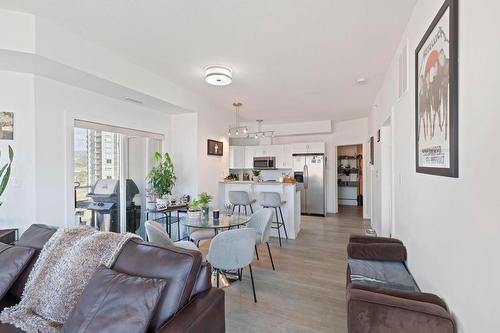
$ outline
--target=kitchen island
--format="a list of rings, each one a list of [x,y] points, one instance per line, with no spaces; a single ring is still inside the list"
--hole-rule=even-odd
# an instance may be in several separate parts
[[[300,231],[301,214],[300,209],[301,205],[300,200],[300,191],[295,183],[283,183],[272,181],[259,182],[247,181],[221,181],[219,184],[219,200],[218,205],[221,212],[224,210],[224,205],[229,202],[229,191],[247,191],[252,199],[257,199],[257,202],[252,205],[254,210],[254,212],[262,208],[258,202],[258,197],[260,192],[276,192],[280,193],[282,200],[287,202],[282,207],[283,216],[289,239],[295,239]],[[272,229],[271,236],[278,237],[277,229]],[[273,220],[276,220],[276,216],[273,213]],[[282,229],[281,234],[284,239],[284,233]]]

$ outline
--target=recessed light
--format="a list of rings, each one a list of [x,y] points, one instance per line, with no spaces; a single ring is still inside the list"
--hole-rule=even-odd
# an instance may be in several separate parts
[[[211,65],[204,68],[205,73],[205,81],[211,85],[222,86],[229,85],[232,81],[232,71],[230,67],[219,65]]]
[[[367,79],[363,77],[359,77],[361,78],[356,79],[356,83],[359,84],[361,84],[366,83]]]

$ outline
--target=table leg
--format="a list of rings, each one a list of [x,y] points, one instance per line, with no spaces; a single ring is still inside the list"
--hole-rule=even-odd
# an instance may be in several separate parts
[[[168,214],[167,222],[168,224],[168,232],[170,238],[171,236],[171,231],[172,227],[171,220],[171,211],[169,211]]]

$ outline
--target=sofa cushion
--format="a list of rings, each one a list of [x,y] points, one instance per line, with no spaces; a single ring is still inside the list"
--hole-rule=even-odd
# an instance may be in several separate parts
[[[57,230],[58,228],[42,224],[33,224],[24,232],[16,243],[16,245],[35,249],[35,253],[28,264],[26,268],[19,277],[12,287],[10,291],[15,297],[20,298],[22,294],[29,275],[42,249],[47,242]]]
[[[132,276],[114,271],[102,265],[96,271],[85,288],[81,296],[69,316],[62,329],[62,333],[119,332],[141,333],[146,331],[161,295],[166,285],[166,280]]]
[[[156,331],[169,319],[189,301],[191,293],[195,284],[202,260],[201,252],[188,250],[174,246],[168,247],[164,247],[151,243],[135,240],[130,240],[123,248],[112,268],[113,270],[131,275],[165,279],[167,283],[156,312],[151,323],[151,330]]]
[[[34,249],[18,246],[14,246],[0,243],[0,299],[2,299],[29,263],[35,252]]]
[[[350,280],[354,283],[380,288],[390,288],[399,290],[416,291],[420,291],[413,278],[402,262],[365,260],[361,260],[349,258],[348,263],[350,271]]]

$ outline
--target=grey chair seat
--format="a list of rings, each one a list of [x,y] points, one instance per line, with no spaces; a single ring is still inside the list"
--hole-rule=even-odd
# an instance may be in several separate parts
[[[250,199],[248,192],[244,191],[229,191],[229,202],[233,205],[250,205],[256,202],[256,200],[254,199]]]
[[[158,244],[165,246],[175,246],[186,249],[199,251],[199,249],[193,242],[187,241],[180,241],[174,242],[169,238],[168,234],[158,222],[154,221],[146,221],[145,223],[146,233],[149,241]]]
[[[215,237],[215,231],[212,229],[198,229],[190,233],[189,238],[194,241],[197,242],[201,241],[202,240],[213,239],[211,238]]]
[[[199,249],[193,242],[189,241],[176,241],[178,242],[174,242],[174,244],[175,246],[190,250],[199,250]]]

